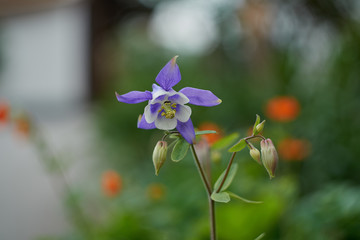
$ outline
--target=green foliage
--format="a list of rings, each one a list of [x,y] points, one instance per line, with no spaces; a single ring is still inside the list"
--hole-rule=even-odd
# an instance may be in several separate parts
[[[172,161],[177,162],[183,159],[186,155],[190,146],[190,145],[184,138],[180,138],[175,144],[175,145],[172,151],[171,156]]]
[[[228,151],[231,152],[238,152],[242,150],[247,145],[245,140],[243,139],[241,139],[241,140],[231,147]]]
[[[217,132],[213,130],[206,130],[202,131],[196,131],[195,134],[197,135],[212,134],[216,134]]]
[[[232,164],[232,166],[231,166],[228,174],[226,179],[219,192],[225,191],[230,185],[232,182],[237,172],[238,166],[238,164],[234,163],[236,164]],[[215,183],[214,186],[214,190],[217,191],[217,190],[220,186],[226,173],[226,170],[224,170],[224,171],[219,177]]]
[[[360,223],[360,191],[357,187],[353,187],[343,184],[330,184],[321,190],[301,199],[286,215],[285,228],[285,238],[297,240],[304,239],[325,240],[348,239],[360,239],[360,233],[359,229]]]
[[[242,201],[246,203],[257,204],[263,203],[261,202],[263,201],[255,201],[247,199],[236,194],[232,192],[227,192],[230,196],[231,197],[235,198]]]
[[[253,130],[253,135],[255,135],[259,133],[256,131],[256,127],[260,122],[260,117],[257,113],[256,116],[256,120],[254,124],[253,128],[252,132]]]
[[[226,148],[234,142],[239,137],[239,133],[235,132],[235,133],[230,134],[222,138],[216,142],[212,145],[212,149],[220,150]]]
[[[218,192],[220,193],[213,192],[211,196],[211,200],[212,199],[217,202],[228,203],[231,199],[230,200],[230,195],[226,192]]]

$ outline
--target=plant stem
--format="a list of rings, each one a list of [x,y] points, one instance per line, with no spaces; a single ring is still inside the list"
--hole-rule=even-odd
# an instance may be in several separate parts
[[[216,240],[216,226],[215,209],[215,204],[214,200],[211,199],[211,196],[208,196],[209,207],[210,223],[210,239],[212,240]]]
[[[210,239],[212,240],[216,240],[216,231],[215,212],[215,202],[211,199],[212,189],[211,185],[208,180],[201,165],[197,155],[193,144],[191,144],[191,150],[201,178],[204,184],[207,194],[209,205],[209,209],[210,229]]]
[[[261,138],[262,140],[266,140],[264,139],[266,138],[261,135],[253,135],[251,136],[245,137],[244,139],[245,141],[255,138]]]
[[[222,180],[220,185],[219,186],[217,190],[216,188],[216,193],[219,193],[222,187],[225,182],[229,172],[235,156],[237,152],[233,152],[232,156],[231,157],[227,167],[226,170],[225,174]],[[261,135],[253,135],[251,136],[250,136],[243,138],[246,142],[249,146],[249,144],[248,140],[255,138],[260,138],[264,140],[266,139]]]
[[[232,156],[231,157],[227,167],[226,170],[225,174],[222,180],[220,185],[219,186],[217,190],[216,188],[216,193],[219,193],[223,185],[224,184],[229,172],[234,159],[237,152],[233,152]]]
[[[208,195],[211,196],[212,192],[212,189],[210,184],[207,179],[203,169],[201,165],[197,155],[193,144],[190,144],[193,156],[202,180],[204,184]]]

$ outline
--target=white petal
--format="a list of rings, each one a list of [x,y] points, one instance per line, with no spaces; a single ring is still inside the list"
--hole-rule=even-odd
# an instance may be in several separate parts
[[[155,126],[159,129],[166,130],[171,130],[175,128],[177,124],[177,119],[175,118],[169,119],[162,116],[157,118],[156,118],[155,122]]]
[[[165,95],[169,95],[169,92],[166,91],[160,87],[155,84],[153,84],[153,88],[152,97],[151,103],[162,102],[163,100],[164,99],[156,100],[156,99],[161,96]]]
[[[149,104],[145,107],[144,112],[145,119],[147,123],[151,123],[154,122],[158,115],[158,111],[161,107],[161,104],[159,103],[155,103],[157,104]]]
[[[174,92],[169,95],[168,100],[169,100],[174,103],[181,104],[183,105],[189,102],[189,99],[182,93],[178,92]]]
[[[183,122],[187,122],[189,119],[192,112],[191,108],[188,106],[178,104],[176,110],[177,110],[175,116],[179,121]]]

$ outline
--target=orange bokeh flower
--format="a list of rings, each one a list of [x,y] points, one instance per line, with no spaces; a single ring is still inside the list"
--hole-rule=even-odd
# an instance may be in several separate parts
[[[102,189],[105,195],[109,197],[113,197],[115,196],[121,191],[122,187],[122,180],[120,176],[117,172],[112,170],[108,170],[102,174],[102,179],[101,183],[102,185]]]
[[[281,96],[270,99],[267,103],[265,111],[268,118],[275,121],[285,122],[294,120],[299,114],[300,110],[300,105],[296,98],[289,96]]]
[[[158,201],[159,200],[163,199],[165,194],[165,186],[163,184],[157,183],[153,183],[148,186],[147,191],[148,197],[152,200]]]
[[[201,136],[207,141],[210,146],[212,145],[223,137],[223,134],[221,129],[217,124],[209,122],[205,122],[201,124],[200,123],[199,129],[200,131],[209,130],[213,130],[217,132],[216,134],[205,134]]]
[[[6,102],[0,102],[0,123],[6,123],[8,120],[10,107],[9,106]]]
[[[15,127],[16,132],[20,134],[20,135],[24,137],[28,137],[30,135],[31,127],[30,121],[28,117],[24,114],[20,116],[19,116],[14,119]]]
[[[279,143],[277,148],[281,159],[289,161],[300,161],[304,159],[309,155],[310,151],[310,143],[306,140],[300,139],[286,138]]]

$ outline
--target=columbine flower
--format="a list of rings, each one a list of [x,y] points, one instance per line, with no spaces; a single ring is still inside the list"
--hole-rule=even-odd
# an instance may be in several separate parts
[[[155,170],[155,174],[158,175],[160,169],[166,160],[168,146],[166,141],[158,141],[154,149],[153,154],[153,162]]]
[[[180,69],[176,63],[177,56],[176,56],[170,60],[158,74],[155,80],[160,86],[156,84],[152,85],[153,92],[148,91],[142,92],[138,91],[134,91],[121,95],[115,92],[118,101],[126,103],[133,104],[148,101],[148,105],[144,108],[144,114],[140,115],[137,126],[143,129],[151,129],[156,128],[164,130],[171,130],[176,128],[185,139],[185,140],[191,144],[195,141],[195,131],[190,116],[192,112],[190,107],[186,105],[187,103],[202,106],[206,106],[208,107],[217,105],[221,103],[221,100],[210,91],[188,87],[183,88],[178,92],[172,89],[181,79]]]
[[[275,178],[275,171],[277,166],[278,160],[278,155],[274,145],[272,141],[268,138],[269,139],[263,140],[260,142],[261,148],[261,154],[262,162],[264,166],[269,174],[271,180],[274,176]]]

